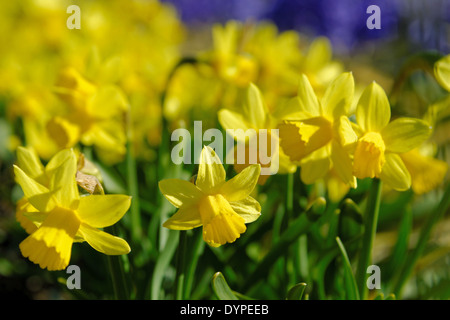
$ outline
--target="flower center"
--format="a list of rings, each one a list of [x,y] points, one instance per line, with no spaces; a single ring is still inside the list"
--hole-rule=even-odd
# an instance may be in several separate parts
[[[199,202],[199,209],[201,218],[203,225],[203,240],[213,247],[217,247],[226,243],[231,243],[241,236],[239,235],[246,231],[245,220],[233,210],[227,200],[220,194],[206,196]]]
[[[383,140],[380,134],[376,132],[370,132],[365,134],[362,138],[360,138],[357,144],[354,156],[353,173],[356,177],[362,179],[368,177],[372,178],[379,177],[379,175],[385,162],[385,145]]]

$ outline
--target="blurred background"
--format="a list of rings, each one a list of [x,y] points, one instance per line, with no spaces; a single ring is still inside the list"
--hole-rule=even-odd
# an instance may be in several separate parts
[[[308,42],[318,36],[327,37],[332,45],[334,58],[342,62],[346,70],[352,70],[356,81],[363,85],[375,80],[388,92],[398,92],[399,88],[392,88],[395,78],[402,74],[402,69],[411,57],[427,51],[426,59],[450,53],[450,0],[338,0],[175,0],[147,1],[153,5],[148,12],[156,11],[160,15],[149,15],[155,20],[147,21],[139,6],[129,6],[118,1],[103,1],[79,2],[83,16],[84,5],[103,14],[92,15],[82,30],[85,34],[72,43],[61,45],[68,30],[59,32],[68,15],[65,10],[72,1],[25,0],[14,2],[3,1],[0,5],[0,88],[0,297],[31,299],[61,299],[80,298],[94,298],[101,296],[102,288],[112,289],[107,277],[96,266],[105,262],[105,257],[86,246],[74,246],[72,259],[86,265],[92,272],[88,274],[83,273],[83,283],[94,289],[92,296],[66,291],[64,283],[67,276],[64,272],[51,273],[40,269],[21,256],[17,245],[27,236],[15,220],[15,203],[21,194],[14,182],[11,171],[15,146],[20,145],[22,136],[15,133],[17,128],[23,129],[26,125],[16,119],[23,117],[33,122],[35,113],[44,113],[52,108],[50,103],[36,108],[32,99],[30,104],[16,103],[28,87],[15,84],[33,83],[33,90],[39,94],[40,86],[55,80],[45,78],[53,74],[54,60],[41,64],[32,74],[27,71],[38,59],[43,51],[36,48],[45,46],[45,56],[63,60],[86,54],[82,48],[77,54],[77,45],[87,40],[112,47],[120,46],[127,34],[120,26],[134,19],[149,25],[148,29],[157,36],[144,37],[147,42],[131,42],[130,52],[139,52],[153,59],[153,65],[146,65],[143,69],[145,80],[157,94],[161,92],[166,76],[178,60],[211,49],[211,28],[215,23],[224,24],[232,19],[246,23],[271,21],[280,32],[294,30]],[[405,81],[401,89],[404,94],[396,102],[392,113],[423,118],[429,104],[444,95],[428,74],[420,73]],[[159,120],[162,113],[158,98],[151,101],[144,111],[136,113],[136,119],[157,119],[141,132],[150,148],[143,150],[136,146],[143,154],[143,159],[150,161],[158,159],[158,145],[162,139],[159,133],[163,120]],[[366,22],[370,14],[365,12],[370,5],[377,5],[381,12],[381,29],[367,29]],[[448,223],[442,225],[440,231],[444,238],[440,238],[448,248]],[[441,145],[448,145],[449,135],[447,126],[441,132]],[[445,263],[438,267],[448,271],[449,261],[447,253]],[[130,76],[125,87],[135,85],[135,78]],[[383,246],[379,246],[379,260],[384,259]],[[126,191],[119,184],[110,191]],[[142,203],[151,211],[151,204]],[[200,292],[198,298],[208,296]],[[139,105],[139,96],[135,103]],[[108,18],[110,23],[103,23]]]

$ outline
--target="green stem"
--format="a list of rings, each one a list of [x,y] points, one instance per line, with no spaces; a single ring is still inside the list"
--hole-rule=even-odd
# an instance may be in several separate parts
[[[197,232],[194,235],[194,244],[192,245],[190,259],[186,263],[186,272],[184,288],[184,298],[190,299],[189,298],[191,294],[193,281],[196,268],[199,258],[204,249],[205,242],[204,242],[201,230],[193,230]]]
[[[450,184],[448,184],[445,191],[439,204],[431,214],[425,224],[420,234],[416,247],[406,262],[403,270],[397,283],[395,288],[394,293],[397,297],[400,297],[403,288],[410,276],[413,270],[418,259],[420,258],[424,251],[428,242],[432,229],[439,219],[443,216],[450,204]]]
[[[368,289],[366,284],[367,276],[367,268],[371,263],[373,242],[375,237],[377,226],[381,195],[382,181],[376,178],[372,180],[372,184],[369,193],[364,220],[364,232],[362,245],[356,275],[360,297],[363,300],[367,299]]]
[[[177,256],[176,269],[175,293],[174,297],[177,300],[183,300],[184,298],[185,270],[186,247],[186,243],[187,237],[186,231],[180,231],[179,243]]]
[[[293,208],[294,190],[294,173],[289,173],[287,176],[287,188],[286,203],[287,219],[291,218],[291,216],[293,212]]]
[[[110,271],[111,278],[114,292],[114,296],[116,300],[122,300],[129,299],[129,292],[125,276],[125,272],[124,270],[123,263],[120,256],[113,256],[107,255],[108,266]],[[114,226],[110,226],[104,230],[113,235],[115,235],[116,231]]]
[[[127,114],[127,150],[126,159],[127,179],[127,183],[128,191],[132,198],[130,209],[131,213],[131,237],[134,243],[139,243],[141,239],[142,232],[140,212],[139,193],[137,174],[136,167],[136,162],[135,158],[133,154],[133,139],[131,119],[131,114],[130,109]]]

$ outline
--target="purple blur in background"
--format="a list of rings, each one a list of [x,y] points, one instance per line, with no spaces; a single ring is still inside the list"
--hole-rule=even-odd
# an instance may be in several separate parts
[[[446,53],[450,50],[448,33],[450,21],[450,0],[330,0],[162,0],[173,4],[178,10],[183,21],[189,25],[219,23],[223,23],[231,19],[243,21],[250,19],[255,20],[272,20],[280,30],[288,30],[293,29],[311,36],[323,35],[328,37],[336,48],[349,51],[368,41],[407,41],[411,51],[422,50],[438,50]],[[381,29],[367,29],[366,22],[370,15],[366,11],[371,4],[379,6],[381,13]]]

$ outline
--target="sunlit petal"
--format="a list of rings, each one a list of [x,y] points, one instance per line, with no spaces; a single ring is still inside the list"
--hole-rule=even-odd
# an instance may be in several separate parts
[[[363,92],[358,102],[356,110],[356,121],[363,130],[367,132],[372,131],[379,131],[385,127],[389,123],[391,115],[390,107],[388,99],[384,91],[377,83],[373,82]]]
[[[79,231],[82,236],[89,245],[96,250],[102,253],[109,255],[117,255],[128,254],[131,250],[131,249],[127,242],[123,239],[87,225],[82,224]]]
[[[216,190],[225,182],[226,177],[226,173],[224,169],[220,159],[214,151],[209,146],[205,146],[201,152],[201,156],[197,178],[196,184],[203,192],[208,193],[214,192]]]
[[[391,153],[387,153],[386,156],[386,161],[383,167],[382,171],[380,175],[381,180],[393,189],[401,191],[409,189],[411,185],[411,176],[399,155]]]
[[[382,131],[383,140],[385,140],[386,150],[390,152],[401,153],[407,152],[421,145],[431,134],[431,129],[428,123],[420,119],[408,118],[399,118],[389,123]]]
[[[77,212],[81,220],[91,226],[97,228],[102,228],[113,225],[122,218],[129,208],[131,203],[131,197],[126,195],[116,195],[113,194],[109,195],[91,195],[82,197],[81,196]]]
[[[204,195],[202,191],[194,184],[190,182],[184,180],[176,179],[166,179],[159,182],[159,188],[163,195],[177,208],[179,208],[184,205],[190,205],[198,201],[200,197]]]
[[[261,215],[261,207],[258,201],[253,198],[249,196],[248,197],[242,200],[230,202],[230,204],[233,210],[244,219],[245,223],[249,223],[253,222],[258,219]]]
[[[163,223],[163,227],[170,229],[177,230],[187,230],[195,228],[201,226],[202,224],[200,213],[196,204],[194,205],[189,205],[181,207],[177,212]]]
[[[252,192],[255,187],[261,172],[261,166],[258,164],[254,164],[247,167],[234,177],[223,184],[219,192],[229,201],[237,201],[245,199]]]
[[[323,109],[323,114],[328,117],[333,118],[337,118],[343,115],[347,115],[350,107],[353,100],[354,90],[354,81],[352,73],[348,72],[347,73],[343,73],[330,84],[321,100],[321,104]]]

